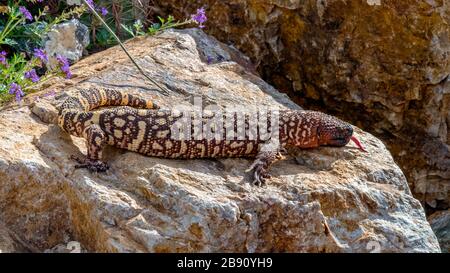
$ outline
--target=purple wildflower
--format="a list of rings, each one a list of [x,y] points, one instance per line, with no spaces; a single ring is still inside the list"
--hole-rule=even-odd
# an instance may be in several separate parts
[[[4,51],[1,51],[0,54],[0,63],[5,65],[7,64],[6,59],[6,55],[8,54]]]
[[[93,0],[86,0],[87,4],[93,8],[95,8],[95,2],[94,4]]]
[[[204,24],[207,20],[207,18],[206,13],[204,8],[203,7],[199,9],[198,8],[196,14],[191,15],[191,20],[194,20],[198,25],[199,23],[199,28],[203,28],[205,27]]]
[[[31,14],[27,9],[26,7],[22,6],[21,7],[20,5],[19,10],[23,15],[26,19],[31,20],[29,21],[33,20],[33,18]]]
[[[39,59],[43,62],[48,62],[48,57],[42,49],[40,49],[36,48],[35,50],[34,48],[34,54],[33,52],[34,57],[38,58]]]
[[[36,69],[31,69],[31,70],[24,73],[25,78],[29,79],[34,83],[38,82],[40,79],[35,70]]]
[[[16,83],[11,83],[10,85],[9,94],[13,95],[14,93],[17,102],[20,102],[22,97],[23,96],[25,95],[22,90],[20,85],[19,85]]]
[[[99,10],[102,15],[102,16],[106,16],[108,13],[108,12],[107,8],[103,7],[100,7]]]
[[[57,57],[57,61],[59,62],[61,71],[66,74],[66,79],[70,79],[72,76],[72,74],[70,70],[70,64],[67,58],[63,56],[59,55]]]

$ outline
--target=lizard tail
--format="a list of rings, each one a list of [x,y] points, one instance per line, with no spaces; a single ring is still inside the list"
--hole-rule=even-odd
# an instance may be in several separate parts
[[[96,88],[94,89],[83,89],[75,96],[71,97],[65,101],[61,107],[61,110],[67,109],[74,110],[78,110],[87,112],[100,107],[107,106],[129,106],[134,108],[147,109],[160,109],[153,101],[140,98],[136,96],[115,90],[103,88]]]

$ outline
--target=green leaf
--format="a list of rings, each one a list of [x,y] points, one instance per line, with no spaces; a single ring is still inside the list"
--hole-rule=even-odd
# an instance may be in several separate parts
[[[8,45],[12,47],[15,47],[19,45],[15,40],[9,38],[5,38],[3,42],[3,44]]]
[[[161,23],[162,24],[166,23],[165,22],[165,19],[159,16],[157,17]]]
[[[143,32],[142,31],[143,26],[141,21],[140,20],[136,20],[134,24],[133,25],[133,26],[135,30],[138,35],[142,35]]]
[[[148,31],[149,35],[154,35],[158,30],[153,28],[149,28]]]
[[[115,41],[113,37],[107,29],[102,28],[102,29],[97,30],[97,34],[96,36],[98,44],[102,46],[107,46],[115,44]]]
[[[16,18],[20,16],[21,16],[21,14],[18,7],[14,6],[9,6],[9,10],[10,18]]]
[[[151,28],[157,30],[159,30],[161,28],[161,24],[157,23],[155,23],[151,25]]]

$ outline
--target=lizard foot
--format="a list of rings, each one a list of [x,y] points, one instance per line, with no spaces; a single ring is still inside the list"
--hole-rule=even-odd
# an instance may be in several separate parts
[[[266,183],[266,179],[270,179],[271,177],[269,173],[268,175],[268,171],[263,162],[255,164],[255,165],[252,170],[253,170],[253,177],[254,175],[253,185],[258,186],[264,186]]]
[[[271,152],[269,153],[262,153],[261,155],[252,165],[247,171],[248,172],[253,171],[253,185],[258,186],[263,186],[266,184],[266,180],[271,178],[271,175],[269,173],[269,166],[276,161],[283,159],[285,157],[280,153],[282,152]]]
[[[87,158],[81,158],[72,155],[70,158],[74,160],[79,164],[75,165],[75,169],[85,168],[92,172],[106,172],[109,168],[110,167],[106,163],[99,160],[91,160]]]

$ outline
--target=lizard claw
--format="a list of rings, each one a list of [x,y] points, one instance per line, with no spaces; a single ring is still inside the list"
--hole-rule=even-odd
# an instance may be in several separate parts
[[[87,158],[82,158],[75,156],[72,155],[70,158],[74,160],[78,163],[75,167],[76,169],[85,168],[89,170],[91,172],[106,172],[109,168],[110,167],[106,163],[99,160],[91,160]]]
[[[269,151],[260,153],[257,158],[254,162],[246,172],[253,171],[253,184],[257,186],[262,186],[266,184],[266,180],[271,178],[269,171],[270,166],[275,162],[281,160],[285,158],[282,154],[281,149],[276,151]]]
[[[266,184],[266,179],[270,179],[271,177],[266,168],[265,169],[265,164],[262,162],[256,162],[246,171],[253,171],[253,176],[254,180],[253,181],[253,185],[258,186],[262,186]]]

